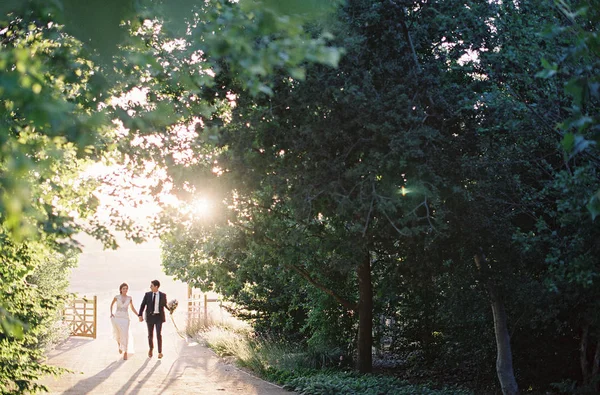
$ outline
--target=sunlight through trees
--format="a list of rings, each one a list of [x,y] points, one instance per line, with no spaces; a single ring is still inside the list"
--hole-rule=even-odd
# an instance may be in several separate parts
[[[372,0],[324,1],[177,0],[36,1],[6,0],[0,4],[0,393],[43,391],[36,379],[60,370],[43,364],[44,349],[57,342],[51,334],[67,295],[67,273],[76,264],[78,249],[74,236],[84,231],[110,248],[118,248],[115,230],[136,242],[160,237],[164,271],[206,291],[217,291],[233,304],[232,312],[251,323],[256,335],[295,343],[316,368],[354,369],[363,374],[380,368],[407,379],[427,377],[441,385],[456,384],[479,393],[531,391],[597,391],[600,376],[599,195],[600,5],[599,1],[424,1]],[[280,376],[297,372],[288,366]]]

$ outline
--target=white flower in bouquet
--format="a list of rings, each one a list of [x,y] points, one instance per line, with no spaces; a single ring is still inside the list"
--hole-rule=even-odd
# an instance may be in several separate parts
[[[170,314],[174,314],[173,313],[176,309],[178,305],[178,303],[177,299],[174,299],[168,302],[166,307]]]

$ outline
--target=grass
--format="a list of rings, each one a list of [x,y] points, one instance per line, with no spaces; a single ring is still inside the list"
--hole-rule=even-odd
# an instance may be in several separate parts
[[[207,317],[193,317],[187,321],[185,331],[186,335],[191,338],[202,337],[203,334],[212,330],[215,328],[224,328],[234,333],[250,333],[252,330],[249,324],[246,323],[235,318],[226,312],[220,309],[210,309],[208,313]]]
[[[251,332],[245,330],[237,331],[222,327],[214,327],[207,331],[202,333],[202,337],[206,344],[217,353],[220,357],[233,357],[236,363],[239,367],[248,369],[258,375],[271,381],[283,383],[280,377],[282,371],[292,371],[302,369],[306,369],[306,364],[303,360],[302,354],[292,352],[287,348],[282,346],[277,343],[255,338]]]
[[[234,361],[240,367],[251,371],[263,379],[283,385],[287,389],[306,395],[325,395],[329,394],[352,395],[358,394],[371,395],[388,394],[392,395],[417,394],[443,395],[448,394],[469,394],[469,391],[457,388],[432,389],[432,386],[411,384],[391,376],[373,375],[364,375],[336,370],[317,369],[321,360],[332,357],[323,352],[308,352],[286,344],[256,337],[250,327],[232,318],[215,324],[210,318],[206,321],[189,323],[188,333],[192,332],[220,356]]]

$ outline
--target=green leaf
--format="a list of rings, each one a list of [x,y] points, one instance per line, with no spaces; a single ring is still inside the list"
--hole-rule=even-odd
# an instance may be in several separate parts
[[[572,127],[575,127],[580,130],[584,129],[589,125],[593,124],[594,121],[592,117],[586,116],[581,116],[574,120],[570,123]]]
[[[344,52],[343,50],[336,48],[324,48],[313,56],[311,60],[315,60],[316,61],[333,67],[337,67],[342,56]]]
[[[593,221],[600,213],[600,190],[599,190],[591,197],[586,207],[589,211],[591,215]]]
[[[567,82],[564,88],[565,92],[573,97],[575,103],[579,108],[582,105],[584,97],[584,90],[585,92],[584,86],[579,79],[574,78]]]
[[[291,77],[298,80],[304,80],[306,76],[305,68],[297,67],[289,70],[290,74]]]
[[[126,31],[121,22],[132,20],[134,16],[134,4],[133,0],[118,0],[88,1],[84,2],[77,0],[63,0],[63,8],[65,20],[65,30],[93,48],[97,50],[104,62],[109,63],[113,54],[116,53],[118,46],[126,37]]]
[[[588,83],[588,87],[590,94],[590,96],[598,98],[599,96],[600,98],[600,82],[595,82],[591,81]]]
[[[552,64],[547,60],[544,58],[542,58],[541,62],[544,69],[536,74],[536,77],[541,78],[549,78],[555,75],[557,72],[558,67],[556,63],[552,63]]]
[[[264,84],[260,84],[258,88],[259,91],[264,93],[270,96],[274,95],[273,94],[273,90],[268,86]]]
[[[536,77],[538,78],[542,78],[547,79],[552,77],[556,74],[556,70],[545,69],[535,74]]]
[[[571,153],[573,149],[575,141],[575,137],[573,133],[566,133],[563,138],[561,144],[563,148],[567,153]]]
[[[580,135],[576,135],[575,137],[573,150],[571,154],[572,156],[584,151],[590,146],[595,144],[595,141],[589,140]]]
[[[3,308],[0,306],[0,332],[8,336],[18,340],[22,339],[24,335],[24,326],[22,322],[15,318]]]

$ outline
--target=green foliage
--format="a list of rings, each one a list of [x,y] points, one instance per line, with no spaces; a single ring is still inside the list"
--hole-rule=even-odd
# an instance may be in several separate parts
[[[15,318],[10,314],[2,307],[0,307],[0,329],[2,334],[18,339],[23,339],[24,326],[22,322]]]
[[[0,309],[2,370],[0,374],[1,392],[6,393],[34,392],[44,388],[36,383],[42,375],[58,373],[62,370],[43,365],[43,351],[66,334],[56,322],[65,297],[68,271],[74,265],[69,239],[82,226],[74,221],[74,216],[85,217],[94,210],[95,198],[90,195],[94,184],[77,178],[80,169],[96,151],[91,146],[102,132],[103,112],[96,112],[92,97],[94,89],[89,79],[94,70],[93,64],[81,57],[81,44],[61,32],[61,28],[36,19],[36,7],[23,18],[14,17],[2,23],[0,38],[0,96],[2,100],[0,111],[0,204],[2,273]]]
[[[413,385],[390,376],[364,375],[359,375],[332,370],[315,369],[315,364],[312,356],[289,343],[283,344],[214,327],[210,330],[200,335],[216,353],[223,357],[233,357],[238,365],[250,369],[262,378],[282,384],[287,389],[303,394],[441,394],[469,394],[469,391],[458,388],[445,388],[441,390],[435,390],[426,385]]]
[[[282,342],[270,338],[258,337],[247,331],[234,330],[220,326],[214,326],[199,335],[220,357],[232,357],[237,365],[249,369],[265,379],[274,381],[283,384],[286,380],[316,371],[314,356],[290,342]]]
[[[0,235],[0,270],[3,312],[7,314],[2,321],[9,325],[3,325],[0,334],[0,393],[21,393],[36,392],[45,388],[35,381],[46,374],[58,374],[63,370],[43,364],[45,350],[61,339],[56,336],[63,333],[58,325],[59,314],[65,301],[69,269],[74,266],[74,255],[70,253],[66,255],[53,251],[43,242],[13,243],[5,230]]]
[[[343,8],[331,28],[337,40],[334,44],[345,48],[347,55],[335,69],[320,66],[308,67],[304,83],[279,74],[273,85],[274,98],[253,99],[252,90],[241,90],[231,122],[218,134],[218,145],[224,149],[216,160],[226,170],[220,182],[235,186],[235,193],[224,197],[232,210],[226,214],[230,225],[218,222],[201,244],[197,243],[185,256],[199,256],[224,269],[228,276],[208,272],[208,282],[214,282],[219,291],[259,313],[259,320],[269,320],[273,329],[290,320],[284,316],[292,309],[300,314],[291,316],[298,321],[308,342],[318,348],[339,347],[350,355],[355,346],[358,292],[357,267],[366,259],[378,260],[381,265],[392,264],[397,258],[397,238],[426,233],[435,239],[444,228],[443,211],[439,209],[438,191],[430,182],[428,165],[422,164],[423,146],[434,146],[440,137],[435,125],[423,124],[422,117],[428,98],[412,75],[403,72],[412,58],[401,51],[391,50],[403,38],[403,32],[381,3],[369,9],[371,2],[358,2]],[[179,228],[173,238],[190,247],[195,232]],[[193,279],[184,259],[178,259],[177,266],[187,274],[182,278]],[[281,291],[291,283],[296,292],[286,295]],[[398,192],[407,184],[412,191],[407,197]],[[369,69],[372,75],[365,79],[364,69]],[[305,283],[298,287],[298,278]]]
[[[339,51],[327,45],[327,37],[314,38],[272,11],[252,8],[243,9],[238,5],[227,1],[201,2],[187,1],[195,17],[185,34],[186,44],[174,51],[166,47],[178,38],[162,25],[152,4],[143,5],[125,1],[108,8],[106,3],[93,2],[100,12],[90,12],[89,4],[82,8],[77,1],[60,0],[47,6],[34,1],[24,4],[8,3],[1,24],[0,89],[3,105],[0,109],[0,165],[3,175],[0,179],[0,211],[2,222],[16,237],[35,234],[35,225],[28,223],[25,218],[44,216],[30,206],[33,173],[40,181],[50,179],[51,163],[65,161],[75,154],[78,158],[113,161],[125,159],[113,151],[118,148],[137,159],[150,157],[127,144],[139,137],[163,130],[171,131],[175,125],[192,121],[199,112],[210,117],[217,108],[213,105],[214,97],[202,101],[215,82],[206,74],[219,73],[223,67],[237,74],[238,81],[255,93],[270,91],[266,75],[281,69],[300,76],[306,60],[334,64],[339,60]],[[136,86],[141,89],[147,86],[152,104],[127,114],[121,106],[111,105],[110,94],[118,96]],[[255,21],[268,16],[276,20],[277,35]],[[114,122],[118,119],[132,133],[120,136],[115,132]],[[112,71],[101,58],[119,55]],[[173,112],[172,101],[185,98],[181,106]],[[90,44],[101,51],[99,58],[86,46]],[[153,158],[162,165],[164,156],[162,152]],[[172,73],[169,69],[180,65],[180,72]],[[66,233],[74,231],[72,224],[64,229]],[[103,29],[89,29],[96,25],[104,25]],[[167,11],[162,18],[169,19],[172,15]],[[122,22],[123,29],[112,29]],[[177,20],[176,26],[186,25]],[[201,59],[202,67],[195,66]],[[100,59],[97,65],[91,59]],[[200,52],[205,59],[197,58]]]
[[[88,79],[93,72],[93,65],[80,57],[81,48],[79,43],[61,34],[57,27],[39,26],[24,20],[14,20],[5,26],[1,33],[0,78],[0,92],[3,102],[0,112],[0,141],[2,145],[0,152],[0,216],[3,226],[7,227],[18,241],[24,236],[37,237],[39,225],[54,228],[50,231],[68,237],[77,229],[67,214],[78,202],[88,203],[73,187],[74,163],[81,157],[90,157],[94,151],[91,147],[99,137],[99,127],[103,121],[102,113],[91,114],[93,104],[88,95],[94,94]],[[54,196],[65,197],[66,195],[77,196],[71,205],[62,210],[52,209]],[[70,182],[56,176],[57,172],[71,178]]]
[[[285,74],[274,79],[272,97],[255,97],[239,86],[233,114],[215,134],[215,144],[222,150],[214,158],[222,172],[217,176],[190,177],[206,171],[203,163],[182,177],[200,191],[216,184],[228,208],[214,225],[196,221],[179,227],[167,237],[169,249],[181,246],[164,264],[185,279],[212,286],[260,313],[251,319],[279,330],[290,321],[289,311],[301,311],[290,328],[301,326],[306,343],[317,350],[340,349],[353,357],[356,344],[357,267],[367,251],[371,264],[377,342],[374,346],[401,358],[411,354],[421,364],[443,370],[446,363],[475,387],[493,391],[495,340],[489,302],[473,262],[473,255],[483,248],[496,283],[504,294],[513,332],[519,379],[525,383],[548,383],[574,356],[560,342],[574,343],[577,324],[566,307],[543,286],[550,266],[544,257],[549,245],[534,240],[524,244],[521,235],[538,234],[537,221],[556,218],[556,193],[545,193],[565,166],[554,125],[571,99],[559,88],[565,79],[560,73],[552,80],[536,79],[533,73],[542,58],[549,59],[568,43],[563,39],[547,40],[538,35],[542,23],[559,23],[556,14],[541,1],[524,4],[439,1],[422,4],[409,12],[394,2],[359,1],[346,4],[330,27],[345,55],[335,70],[319,66],[307,67],[304,81],[290,80]],[[556,353],[532,353],[529,345],[548,342],[555,346]],[[536,364],[532,355],[542,355],[546,363]],[[589,246],[594,238],[585,238],[582,244]],[[472,51],[478,58],[464,59]],[[573,146],[589,149],[573,140]]]
[[[438,390],[433,389],[426,385],[414,385],[391,377],[371,375],[363,375],[361,376],[349,373],[324,373],[306,377],[302,377],[293,379],[286,384],[284,388],[306,395],[330,395],[339,394],[350,395],[367,394],[371,395],[390,394],[398,395],[419,394],[429,394],[433,395],[452,394],[470,394],[471,392],[466,390],[455,388],[450,388]]]
[[[218,17],[220,25],[230,22],[231,12],[236,13],[237,8],[256,20],[255,26],[231,26],[227,29],[219,29],[226,35],[236,36],[243,40],[248,38],[239,35],[238,27],[242,30],[247,27],[251,31],[258,31],[263,35],[297,29],[300,24],[321,19],[336,7],[335,1],[325,3],[312,1],[289,0],[282,4],[272,1],[261,2],[252,0],[237,3],[221,1],[177,0],[177,2],[160,0],[146,0],[138,1],[128,0],[90,1],[84,4],[74,0],[56,0],[49,2],[34,0],[23,1],[15,0],[6,0],[0,6],[0,18],[13,13],[18,15],[29,10],[40,11],[40,19],[44,22],[49,21],[64,25],[65,31],[92,49],[104,65],[110,64],[112,57],[118,53],[119,46],[126,42],[129,36],[128,26],[138,23],[140,19],[153,19],[159,16],[168,30],[178,37],[185,36],[187,27],[198,21],[193,18],[203,12],[209,11],[213,16]],[[312,56],[319,57],[322,48],[314,47],[315,52]],[[234,56],[236,49],[220,47]],[[210,25],[212,21],[202,18],[205,25]],[[229,41],[224,36],[222,42]],[[265,62],[266,67],[272,66]]]
[[[196,287],[215,289],[237,303],[237,314],[251,321],[261,335],[282,335],[299,342],[305,350],[298,359],[312,367],[336,365],[336,356],[354,357],[360,305],[375,313],[376,349],[405,359],[417,373],[418,363],[438,370],[450,365],[456,375],[479,378],[471,385],[493,391],[494,334],[488,300],[473,264],[473,254],[484,250],[493,282],[502,292],[509,316],[517,375],[525,388],[543,389],[558,377],[576,378],[578,337],[582,324],[591,325],[590,337],[598,337],[598,231],[592,220],[600,213],[597,170],[598,112],[598,1],[570,5],[560,0],[553,9],[543,1],[520,2],[430,1],[407,5],[394,1],[315,2],[158,0],[84,3],[68,0],[3,2],[0,7],[0,215],[2,226],[2,282],[0,354],[10,370],[0,370],[3,391],[34,390],[35,377],[50,370],[33,362],[51,337],[50,324],[64,289],[64,274],[73,260],[64,250],[72,234],[84,229],[111,246],[117,245],[96,214],[98,203],[91,193],[96,183],[81,180],[80,173],[89,163],[122,164],[124,173],[148,180],[147,194],[172,193],[187,202],[202,194],[224,204],[213,209],[214,222],[167,211],[157,230],[163,237],[165,270]],[[259,342],[246,348],[245,365],[287,381],[293,377],[261,353],[268,345]],[[125,216],[112,219],[114,226],[140,241],[144,233]],[[348,376],[320,388],[359,388],[363,379]],[[30,303],[53,288],[47,277],[56,277],[58,293],[38,306]],[[361,279],[373,285],[373,300],[360,292]],[[357,270],[367,258],[370,264],[369,278],[359,276]],[[543,23],[552,24],[545,35],[538,34]],[[135,90],[143,100],[128,99]]]
[[[562,143],[568,161],[572,161],[576,155],[583,154],[585,161],[593,161],[597,167],[597,151],[595,147],[600,141],[600,117],[598,111],[600,104],[600,38],[597,27],[600,23],[600,4],[596,1],[588,1],[569,3],[562,0],[556,0],[555,5],[568,22],[564,24],[558,24],[550,25],[543,35],[548,38],[558,37],[568,37],[568,44],[562,50],[557,62],[551,64],[546,60],[542,61],[543,70],[536,75],[543,78],[550,78],[560,74],[565,78],[564,91],[571,99],[567,117],[558,124],[559,129],[564,132]],[[598,203],[598,196],[599,190],[588,197],[587,208],[594,220],[600,212],[600,207]]]
[[[43,389],[35,382],[41,375],[60,371],[43,364],[43,349],[56,340],[55,334],[62,332],[53,325],[66,288],[66,274],[73,263],[70,248],[77,247],[71,235],[84,230],[103,241],[106,246],[117,247],[106,222],[138,242],[144,235],[126,214],[120,218],[113,212],[107,222],[98,217],[98,200],[92,193],[98,183],[81,173],[91,164],[123,165],[133,172],[155,157],[158,166],[169,164],[170,173],[177,173],[177,166],[162,146],[138,147],[145,137],[153,136],[180,148],[176,127],[192,125],[201,113],[207,122],[214,116],[223,116],[228,99],[215,97],[214,79],[220,77],[223,69],[235,71],[237,82],[254,93],[269,92],[268,73],[283,69],[297,77],[302,75],[305,62],[336,63],[340,51],[329,46],[327,36],[309,35],[298,26],[298,22],[315,19],[294,18],[294,22],[273,10],[242,6],[228,1],[184,1],[180,3],[189,12],[182,23],[179,7],[159,1],[81,2],[66,0],[51,1],[1,2],[0,7],[0,215],[2,272],[0,310],[0,392],[25,392]],[[118,100],[135,88],[147,93],[147,103],[137,104]],[[156,7],[162,4],[168,12],[159,14]],[[131,197],[119,192],[115,193],[121,200]],[[153,186],[152,192],[158,194],[162,188]]]

